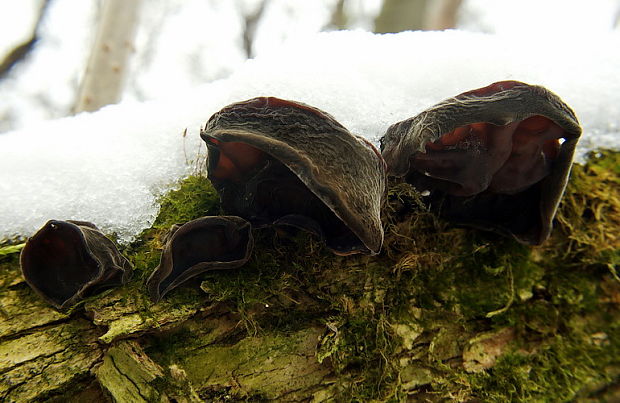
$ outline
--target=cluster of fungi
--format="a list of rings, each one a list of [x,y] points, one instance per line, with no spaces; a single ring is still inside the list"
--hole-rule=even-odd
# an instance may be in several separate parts
[[[225,216],[208,216],[174,226],[166,236],[160,262],[146,282],[152,301],[158,301],[174,287],[208,270],[237,268],[249,260],[253,246],[252,229],[268,226],[309,232],[322,239],[328,248],[338,255],[380,254],[384,235],[381,220],[388,176],[408,183],[427,194],[438,215],[454,222],[500,233],[527,244],[538,245],[548,238],[556,211],[567,182],[573,155],[581,130],[574,112],[557,96],[545,88],[514,81],[503,81],[450,98],[409,119],[393,124],[382,138],[380,151],[362,137],[354,135],[327,113],[306,104],[270,97],[259,97],[227,106],[212,116],[200,134],[208,149],[208,177],[219,194]],[[28,284],[47,301],[59,309],[64,309],[98,290],[126,282],[131,272],[131,265],[93,223],[51,220],[29,240],[21,253],[21,269]]]

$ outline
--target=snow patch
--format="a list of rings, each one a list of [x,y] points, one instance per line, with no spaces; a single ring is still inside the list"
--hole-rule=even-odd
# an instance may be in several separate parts
[[[97,112],[41,123],[0,136],[0,237],[29,236],[49,219],[80,219],[94,222],[105,232],[117,234],[121,242],[129,242],[142,230],[150,226],[158,213],[157,197],[194,169],[193,161],[206,153],[197,132],[210,116],[225,105],[257,96],[274,96],[304,102],[327,111],[353,132],[364,136],[376,144],[389,125],[412,116],[448,97],[501,80],[518,80],[545,86],[556,93],[575,110],[585,131],[577,150],[580,160],[587,151],[599,147],[620,149],[620,82],[616,79],[620,66],[620,54],[608,50],[620,48],[620,34],[609,33],[558,41],[552,37],[532,39],[455,31],[424,32],[378,35],[360,31],[323,33],[289,42],[280,49],[262,53],[259,58],[247,62],[229,78],[204,85],[194,90],[146,103],[125,103],[107,107]]]

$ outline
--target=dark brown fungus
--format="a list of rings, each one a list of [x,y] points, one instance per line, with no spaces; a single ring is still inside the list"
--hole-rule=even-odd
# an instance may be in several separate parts
[[[440,213],[448,219],[512,236],[521,242],[529,244],[539,244],[549,237],[553,218],[567,182],[574,152],[581,130],[574,112],[556,95],[545,88],[514,81],[503,81],[449,98],[414,117],[392,125],[387,131],[381,142],[381,149],[390,175],[403,178],[420,190],[431,190],[431,202],[440,207]]]
[[[120,254],[113,242],[109,239],[91,222],[50,220],[33,236],[28,240],[21,253],[20,260],[22,273],[26,281],[36,293],[58,309],[66,309],[85,297],[90,296],[101,289],[125,283],[131,277],[131,266],[128,260]]]
[[[191,278],[209,270],[230,269],[240,267],[248,261],[253,245],[253,239],[251,231],[251,224],[242,218],[233,216],[210,216],[193,220],[182,225],[175,225],[168,234],[159,264],[147,281],[147,286],[151,299],[156,302],[172,289]]]
[[[258,227],[272,225],[293,227],[317,234],[325,240],[328,247],[340,255],[359,253],[379,253],[383,240],[383,232],[380,219],[380,211],[385,190],[385,164],[378,151],[364,139],[353,135],[327,113],[305,104],[271,97],[261,97],[229,105],[212,116],[200,134],[209,150],[208,170],[210,179],[219,193],[223,207],[227,213],[242,216]]]

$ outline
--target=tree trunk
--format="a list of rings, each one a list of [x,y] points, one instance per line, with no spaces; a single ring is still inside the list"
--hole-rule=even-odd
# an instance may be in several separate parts
[[[436,0],[430,3],[426,11],[424,26],[424,30],[439,30],[452,29],[456,27],[458,10],[463,0]]]
[[[117,401],[121,402],[274,400],[283,401],[453,400],[462,401],[612,401],[620,398],[620,279],[617,272],[620,253],[620,155],[604,152],[586,167],[576,166],[551,238],[541,247],[531,248],[494,235],[450,226],[426,211],[418,194],[405,184],[391,186],[385,214],[386,239],[382,253],[375,257],[333,256],[313,238],[302,234],[292,238],[266,230],[255,231],[254,257],[242,269],[211,272],[170,292],[163,301],[153,305],[146,295],[144,281],[158,262],[162,236],[171,223],[217,212],[217,206],[204,202],[187,203],[194,198],[215,196],[205,178],[190,178],[163,200],[159,219],[138,241],[123,250],[135,266],[132,282],[90,298],[67,314],[45,305],[21,278],[16,246],[0,247],[0,400],[8,402],[37,401]]]
[[[432,1],[422,0],[385,0],[380,13],[375,20],[375,32],[380,33],[394,33],[409,30],[439,30],[455,28],[457,20],[457,14],[462,0],[436,0]]]
[[[254,57],[253,46],[255,39],[257,27],[265,10],[268,5],[269,0],[262,0],[256,7],[255,9],[250,11],[243,10],[239,13],[243,16],[243,45],[247,58],[249,59]]]
[[[383,5],[379,14],[375,20],[375,27],[374,32],[379,33],[395,33],[410,30],[419,30],[424,28],[424,21],[428,4],[428,0],[384,0]]]
[[[74,111],[76,113],[83,111],[94,111],[106,105],[120,102],[129,66],[130,57],[134,52],[134,38],[138,24],[141,0],[106,0],[103,9],[99,24],[95,41],[80,88]]]
[[[341,30],[347,29],[348,25],[348,20],[345,9],[345,0],[339,0],[335,5],[331,16],[330,21],[327,26],[328,29]]]

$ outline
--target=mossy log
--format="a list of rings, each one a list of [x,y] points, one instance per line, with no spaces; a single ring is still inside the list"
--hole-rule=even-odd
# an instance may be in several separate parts
[[[124,286],[93,296],[65,314],[47,305],[22,281],[18,261],[19,245],[6,243],[0,249],[0,400],[9,402],[36,401],[117,401],[121,402],[273,400],[284,401],[366,401],[370,400],[459,401],[612,401],[620,399],[620,279],[617,272],[620,259],[620,153],[603,152],[592,155],[587,165],[575,167],[551,237],[542,247],[529,247],[489,233],[452,226],[429,213],[422,198],[408,185],[391,186],[384,216],[386,242],[380,256],[334,256],[312,237],[302,234],[293,237],[265,229],[255,231],[256,245],[253,259],[239,270],[214,271],[169,293],[164,300],[153,305],[147,297],[144,282],[158,262],[162,236],[173,223],[220,213],[216,195],[206,178],[193,175],[164,197],[158,221],[122,251],[135,265],[133,280]]]

